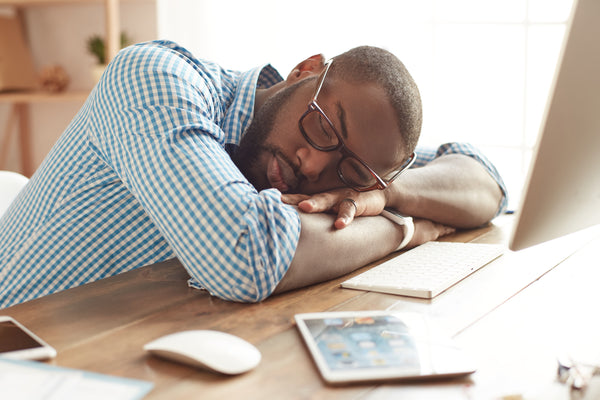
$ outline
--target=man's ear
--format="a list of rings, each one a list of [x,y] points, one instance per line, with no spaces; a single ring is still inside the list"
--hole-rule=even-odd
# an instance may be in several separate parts
[[[324,68],[325,58],[323,54],[317,54],[302,61],[291,71],[286,80],[287,84],[292,84],[297,82],[310,76],[318,75],[322,72]]]

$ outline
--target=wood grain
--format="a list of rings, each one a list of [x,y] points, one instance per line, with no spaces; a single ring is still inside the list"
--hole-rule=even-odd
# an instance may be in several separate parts
[[[4,313],[13,316],[32,329],[56,348],[59,354],[50,364],[151,381],[155,386],[147,399],[172,399],[201,397],[205,399],[239,398],[250,399],[312,399],[477,398],[480,394],[501,393],[490,378],[495,374],[493,343],[501,338],[497,333],[498,327],[511,322],[513,312],[522,325],[546,300],[536,304],[535,298],[542,292],[548,298],[562,283],[554,269],[568,275],[568,268],[562,262],[586,244],[589,238],[579,237],[557,245],[552,243],[516,253],[509,252],[432,300],[427,300],[340,288],[340,283],[349,276],[272,297],[258,304],[240,304],[221,300],[187,286],[188,275],[176,259],[167,261],[8,308]],[[480,371],[468,378],[428,382],[393,382],[382,384],[363,384],[340,387],[328,386],[320,377],[293,323],[293,316],[298,313],[334,310],[368,310],[385,309],[416,312],[426,315],[470,350],[483,355]],[[145,343],[165,334],[188,329],[216,329],[242,337],[258,347],[264,357],[257,368],[241,376],[227,377],[159,359],[145,354],[142,348]],[[505,243],[513,218],[503,217],[483,229],[460,232],[444,240]],[[584,269],[581,276],[591,272]]]

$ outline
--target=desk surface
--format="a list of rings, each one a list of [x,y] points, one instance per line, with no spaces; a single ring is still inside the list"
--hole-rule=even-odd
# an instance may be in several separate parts
[[[600,325],[593,314],[600,299],[598,288],[600,273],[592,261],[594,250],[600,243],[597,230],[515,253],[509,252],[432,300],[420,299],[339,288],[339,283],[346,277],[276,296],[258,304],[240,304],[220,300],[187,286],[187,273],[175,259],[5,309],[2,313],[15,317],[56,348],[58,355],[49,364],[150,381],[155,384],[147,399],[166,399],[193,398],[201,394],[203,399],[326,398],[380,399],[399,398],[487,399],[519,394],[528,398],[553,399],[566,398],[565,387],[555,382],[556,354],[563,349],[600,360]],[[306,312],[383,309],[421,312],[446,329],[479,364],[478,372],[466,378],[424,382],[398,382],[331,387],[322,381],[293,323],[293,314]],[[235,334],[256,345],[264,357],[256,369],[240,376],[226,377],[158,359],[144,353],[142,346],[149,341],[166,334],[189,329],[214,329]],[[506,243],[512,221],[511,216],[502,216],[487,228],[454,234],[444,240],[489,243]]]

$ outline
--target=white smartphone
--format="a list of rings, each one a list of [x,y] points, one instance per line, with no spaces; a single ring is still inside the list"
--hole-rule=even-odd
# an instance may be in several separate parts
[[[323,378],[328,382],[333,384],[351,382],[460,376],[473,373],[475,369],[473,361],[454,344],[450,338],[444,336],[427,320],[419,314],[381,311],[358,311],[354,312],[330,312],[303,314],[296,314],[295,319],[298,328]]]
[[[0,316],[0,357],[21,360],[41,360],[56,357],[56,350],[41,339],[21,324],[11,317],[7,316]]]

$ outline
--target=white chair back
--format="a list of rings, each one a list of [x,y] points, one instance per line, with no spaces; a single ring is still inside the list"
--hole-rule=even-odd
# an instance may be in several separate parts
[[[11,203],[16,197],[20,191],[28,182],[28,178],[18,173],[9,171],[0,171],[0,216],[6,211]]]

